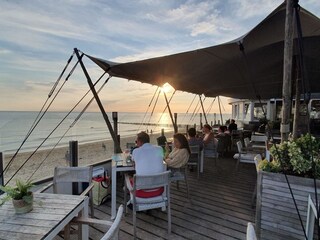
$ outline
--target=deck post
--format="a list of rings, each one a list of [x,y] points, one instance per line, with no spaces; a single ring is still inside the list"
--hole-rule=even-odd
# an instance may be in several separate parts
[[[119,145],[120,143],[120,135],[118,135],[118,112],[112,112],[113,124],[114,132],[117,137],[118,141]],[[117,150],[116,142],[114,142],[114,153],[117,153],[116,149]]]
[[[78,141],[69,141],[69,162],[70,160],[69,165],[71,167],[77,167],[78,165]],[[73,195],[77,195],[78,193],[78,187],[79,187],[78,183],[72,183],[72,193]]]
[[[3,170],[4,172],[3,166],[4,156],[3,152],[0,152],[0,174],[1,172],[0,181],[0,185],[3,186],[4,186],[4,177]]]

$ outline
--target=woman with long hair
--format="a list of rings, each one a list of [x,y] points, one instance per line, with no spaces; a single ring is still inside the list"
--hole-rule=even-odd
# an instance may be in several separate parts
[[[180,133],[176,133],[173,137],[174,138],[173,143],[174,148],[173,148],[172,152],[169,153],[169,147],[166,143],[166,148],[165,163],[166,161],[168,167],[171,168],[179,168],[185,166],[187,163],[191,152],[190,151],[189,144],[187,139],[184,135]]]

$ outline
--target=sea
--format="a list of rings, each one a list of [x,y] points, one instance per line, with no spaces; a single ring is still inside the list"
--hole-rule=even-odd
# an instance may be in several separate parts
[[[55,147],[67,146],[70,140],[86,143],[112,139],[111,135],[101,112],[85,112],[82,114],[75,112],[70,113],[64,112],[49,112],[43,113],[28,111],[0,111],[0,152],[11,153],[15,153],[20,147],[20,152],[32,151],[36,149],[49,149]],[[166,132],[173,131],[173,126],[169,113],[151,113],[117,112],[118,123],[117,127],[119,136],[123,137],[136,135],[139,131],[144,131],[155,134],[160,133],[162,129]],[[179,129],[186,129],[186,125],[192,126],[195,124],[200,127],[200,119],[205,124],[205,118],[199,114],[185,113],[177,113],[177,120]],[[210,125],[222,120],[220,114],[211,113],[206,115],[207,120]],[[111,125],[114,127],[114,123],[112,113],[107,113]],[[222,114],[223,123],[232,116],[229,114]]]

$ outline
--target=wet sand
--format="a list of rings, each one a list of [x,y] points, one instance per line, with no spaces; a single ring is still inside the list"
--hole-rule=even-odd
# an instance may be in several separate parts
[[[49,177],[53,175],[53,170],[55,166],[69,166],[68,155],[69,147],[60,147],[53,150],[49,149],[45,150],[38,150],[19,171],[13,179],[17,178],[25,180],[30,178],[35,181]],[[79,166],[89,165],[95,163],[111,158],[114,150],[114,144],[112,140],[108,140],[104,141],[100,141],[82,144],[80,142],[78,149]],[[30,156],[31,156],[32,152],[24,152],[18,154],[7,171],[4,176],[5,182],[7,182],[11,177]],[[126,143],[132,143],[136,140],[136,135],[121,138],[120,144],[122,150],[126,149]],[[161,134],[150,134],[150,142],[153,144],[157,144],[157,139]],[[14,154],[9,154],[4,156],[4,168],[5,168]],[[167,138],[172,138],[173,132],[164,133]]]

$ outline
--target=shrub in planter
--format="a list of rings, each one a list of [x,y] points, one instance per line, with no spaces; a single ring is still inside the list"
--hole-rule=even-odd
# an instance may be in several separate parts
[[[259,167],[261,170],[269,172],[286,172],[287,174],[306,177],[314,178],[312,177],[320,178],[320,156],[319,152],[320,142],[314,137],[309,134],[306,134],[295,140],[286,141],[276,146],[272,146],[270,149],[270,152],[274,158],[274,161],[261,163]],[[313,171],[313,162],[315,165],[315,171]]]

